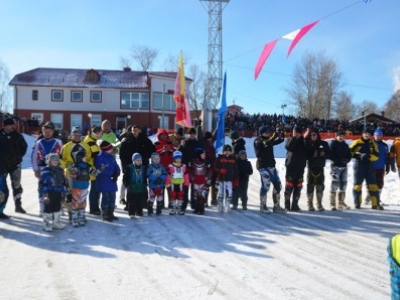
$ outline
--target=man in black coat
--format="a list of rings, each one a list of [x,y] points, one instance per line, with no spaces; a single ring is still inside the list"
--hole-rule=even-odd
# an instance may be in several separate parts
[[[3,127],[0,133],[0,137],[8,147],[7,155],[0,158],[6,161],[6,175],[4,176],[10,175],[11,183],[15,205],[15,212],[20,213],[27,213],[22,207],[21,200],[23,189],[21,183],[21,164],[23,157],[26,153],[27,149],[27,144],[24,138],[20,133],[16,131],[16,126],[15,121],[11,118],[3,120]]]
[[[293,129],[292,135],[287,141],[285,147],[287,151],[286,156],[285,164],[286,168],[286,173],[285,177],[286,181],[284,197],[285,197],[285,209],[295,212],[299,212],[300,210],[298,203],[300,196],[304,180],[304,171],[306,164],[306,150],[304,138],[302,134],[304,129],[300,126],[295,126]],[[291,205],[290,200],[293,193],[293,199]]]

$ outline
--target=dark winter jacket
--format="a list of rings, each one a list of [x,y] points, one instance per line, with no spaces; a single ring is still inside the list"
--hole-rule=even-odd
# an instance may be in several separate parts
[[[241,136],[240,138],[234,141],[232,141],[232,144],[233,152],[237,158],[239,156],[239,152],[243,150],[247,151],[245,146],[246,142]]]
[[[249,160],[245,159],[238,158],[237,161],[238,170],[238,174],[239,182],[245,181],[249,181],[249,177],[253,174],[253,170],[251,162]]]
[[[236,179],[238,179],[238,167],[236,162],[236,158],[232,155],[227,156],[223,154],[219,154],[216,160],[214,171],[217,172],[219,181],[232,181]]]
[[[180,145],[178,148],[179,151],[181,151],[183,156],[182,159],[183,164],[187,165],[195,158],[196,154],[196,148],[203,148],[203,144],[199,141],[195,139],[186,139],[185,141],[185,145]]]
[[[123,183],[126,187],[127,188],[127,192],[132,193],[142,193],[147,192],[147,177],[146,166],[142,165],[138,166],[133,164],[131,164],[126,167],[123,177]]]
[[[203,142],[203,146],[206,153],[206,157],[207,161],[212,165],[210,166],[214,166],[216,158],[216,150],[213,141],[205,140]]]
[[[143,134],[138,134],[140,135],[136,138],[132,135],[128,135],[126,139],[122,142],[120,147],[119,154],[121,160],[121,164],[123,171],[127,165],[132,164],[132,155],[135,153],[139,153],[142,157],[142,162],[144,166],[149,165],[150,158],[152,153],[156,151],[155,147],[151,140]]]
[[[334,141],[333,139],[330,145],[330,158],[332,162],[332,166],[342,167],[346,167],[348,163],[349,163],[351,159],[351,155],[350,150],[348,145],[345,141],[341,142],[335,139]]]
[[[53,191],[62,193],[67,194],[67,184],[66,179],[64,175],[64,171],[61,167],[55,166],[47,166],[41,171],[39,183],[39,195],[43,197],[43,195]]]
[[[271,167],[275,167],[276,163],[274,156],[273,147],[274,146],[282,143],[284,140],[283,136],[279,135],[278,133],[274,133],[270,138],[262,136],[258,136],[254,141],[253,146],[254,144],[254,149],[257,159],[256,166],[257,170],[264,168]]]
[[[24,155],[26,154],[27,148],[27,144],[22,134],[18,133],[19,132],[14,131],[8,134],[2,129],[0,132],[0,138],[3,142],[7,144],[8,152],[7,150],[6,156],[1,157],[1,159],[6,161],[8,171],[13,171],[17,165],[21,163]]]
[[[379,152],[377,144],[371,139],[366,140],[362,138],[356,140],[354,140],[349,147],[352,157],[356,159],[356,163],[362,163],[367,164],[371,162],[377,161],[379,157]]]
[[[307,159],[308,168],[314,170],[322,169],[325,165],[326,159],[329,159],[330,155],[330,151],[329,144],[325,141],[321,140],[319,133],[313,132],[318,135],[316,140],[314,140],[310,137],[305,138],[306,153]]]
[[[118,191],[117,182],[116,178],[120,175],[120,168],[113,154],[108,153],[102,150],[95,160],[95,167],[101,170],[105,166],[106,166],[102,171],[97,177],[96,182],[97,180],[97,188],[99,192],[114,192]]]
[[[303,135],[297,139],[294,137],[290,137],[287,141],[285,147],[287,151],[286,155],[285,164],[285,165],[287,169],[298,170],[304,170],[304,169],[306,165],[306,149]]]

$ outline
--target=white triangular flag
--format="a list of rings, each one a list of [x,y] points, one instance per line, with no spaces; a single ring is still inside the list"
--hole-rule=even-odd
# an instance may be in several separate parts
[[[283,36],[282,37],[282,38],[291,40],[295,40],[294,39],[298,34],[300,31],[300,29],[298,29],[294,31],[287,34]]]

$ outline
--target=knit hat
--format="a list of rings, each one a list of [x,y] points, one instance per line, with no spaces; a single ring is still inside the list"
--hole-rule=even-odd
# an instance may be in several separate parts
[[[383,132],[381,128],[379,127],[375,130],[374,135],[383,135]]]
[[[342,136],[343,135],[344,136],[345,135],[345,131],[341,130],[340,130],[336,132],[336,136]]]
[[[238,132],[234,131],[233,130],[230,134],[230,139],[234,139],[235,140],[239,138],[239,136]]]
[[[243,154],[247,156],[247,152],[244,150],[239,151],[239,155],[238,153],[239,156],[243,155]]]
[[[151,160],[153,163],[153,159],[156,157],[160,158],[160,156],[157,152],[153,152],[151,155]]]
[[[71,133],[71,134],[78,135],[82,135],[82,131],[80,127],[78,126],[76,126],[72,128]]]
[[[204,137],[204,139],[208,139],[213,137],[211,132],[205,132]]]
[[[200,147],[195,149],[197,159],[198,158],[200,158],[201,154],[205,153],[205,150],[202,148]]]
[[[188,131],[188,134],[196,134],[196,129],[192,127],[192,129],[191,127]]]
[[[258,131],[260,136],[261,134],[262,136],[262,134],[270,132],[270,127],[268,126],[261,126]]]
[[[46,155],[45,160],[46,164],[49,165],[50,165],[50,161],[53,160],[57,160],[59,163],[59,159],[60,159],[58,154],[56,153],[50,153]]]
[[[8,119],[4,119],[2,123],[3,127],[6,126],[10,125],[14,125],[15,124],[14,119],[10,118],[6,118]]]
[[[304,130],[303,127],[299,125],[295,125],[294,128],[294,130],[298,133],[303,133]]]
[[[223,151],[232,151],[232,146],[230,145],[224,145],[223,147]]]
[[[84,157],[86,157],[86,152],[84,150],[80,150],[74,153],[73,154],[74,159],[75,163],[79,163],[82,162]]]
[[[362,134],[367,133],[371,134],[371,133],[368,129],[364,129],[362,132]]]
[[[113,148],[112,144],[108,143],[110,142],[104,141],[100,141],[99,144],[99,146],[101,150],[106,152],[107,151],[112,150]]]
[[[177,134],[182,135],[183,135],[184,131],[183,133],[183,128],[181,127],[177,129],[176,132]]]
[[[53,122],[48,121],[41,127],[50,129],[52,130],[55,130],[55,126]]]
[[[132,156],[132,162],[135,162],[137,160],[141,160],[142,158],[141,154],[137,153],[134,153]]]
[[[180,159],[182,159],[182,152],[178,151],[174,151],[173,154],[173,160],[175,160],[179,158]]]

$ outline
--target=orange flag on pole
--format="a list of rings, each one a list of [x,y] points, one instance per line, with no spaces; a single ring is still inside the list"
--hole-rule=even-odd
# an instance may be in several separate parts
[[[192,123],[191,120],[189,107],[186,95],[185,84],[185,78],[183,64],[182,52],[180,55],[177,75],[174,90],[174,100],[176,104],[176,123],[184,127],[192,127]]]

